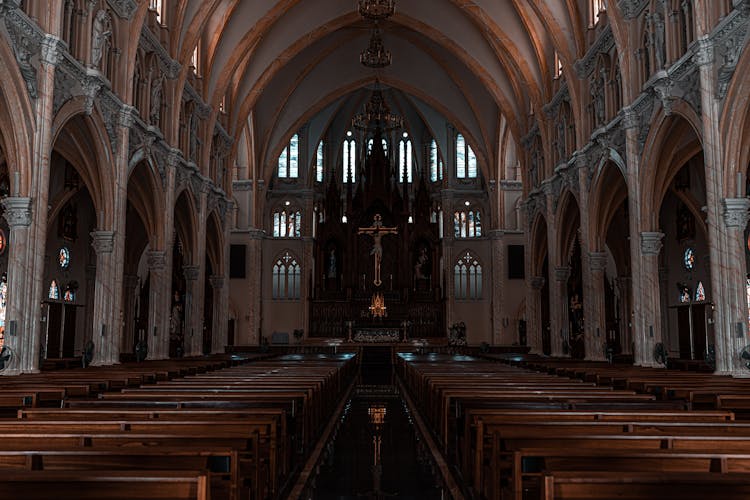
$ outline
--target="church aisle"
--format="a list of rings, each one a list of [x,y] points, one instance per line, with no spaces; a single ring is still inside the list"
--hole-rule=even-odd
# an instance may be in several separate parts
[[[420,441],[412,420],[404,401],[393,386],[359,385],[351,400],[347,403],[337,437],[332,444],[333,452],[322,466],[313,498],[317,500],[344,500],[362,498],[380,499],[385,498],[416,499],[428,500],[444,498],[432,472],[433,468],[431,457]]]

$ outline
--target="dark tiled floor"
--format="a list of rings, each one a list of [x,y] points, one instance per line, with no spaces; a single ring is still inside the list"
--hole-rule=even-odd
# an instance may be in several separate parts
[[[390,348],[376,348],[367,348],[363,353],[360,383],[354,396],[348,403],[342,418],[342,422],[333,444],[333,452],[321,469],[314,498],[319,500],[380,499],[392,498],[430,500],[441,500],[441,492],[431,471],[431,458],[421,447],[409,414],[403,401],[393,386],[393,369],[390,357]]]
[[[390,386],[359,386],[357,393],[348,404],[339,432],[334,443],[334,451],[323,468],[318,478],[315,496],[316,500],[381,499],[390,498],[436,500],[441,499],[441,490],[436,487],[434,478],[431,473],[430,460],[420,449],[415,430],[401,398]]]

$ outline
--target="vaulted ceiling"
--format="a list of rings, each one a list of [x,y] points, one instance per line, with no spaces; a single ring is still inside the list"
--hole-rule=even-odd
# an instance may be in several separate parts
[[[554,54],[556,50],[565,64],[574,62],[583,52],[587,0],[396,0],[396,14],[380,24],[386,48],[393,52],[393,64],[377,72],[377,79],[412,101],[414,109],[436,110],[462,131],[483,159],[495,158],[502,114],[517,139],[528,130],[529,109],[538,109],[551,98]],[[202,93],[216,110],[225,94],[231,103],[229,131],[238,138],[252,115],[256,160],[265,164],[296,129],[317,113],[348,100],[364,87],[372,85],[376,72],[359,64],[359,53],[368,45],[372,24],[360,18],[355,0],[188,0],[180,3],[170,43],[181,61],[188,60],[201,36]]]

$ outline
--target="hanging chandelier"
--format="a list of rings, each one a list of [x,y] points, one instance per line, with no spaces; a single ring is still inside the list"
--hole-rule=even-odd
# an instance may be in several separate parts
[[[369,102],[365,105],[365,109],[363,113],[358,113],[352,120],[352,126],[357,129],[362,130],[368,130],[372,128],[379,128],[383,131],[390,131],[396,129],[403,128],[403,117],[390,112],[390,110],[386,103],[380,90],[376,88],[373,92]]]
[[[393,15],[395,11],[395,0],[359,0],[359,12],[362,17],[371,20],[376,21],[385,19]]]
[[[382,68],[390,65],[392,61],[392,57],[391,52],[384,47],[383,41],[380,32],[377,28],[373,31],[368,47],[360,53],[360,63],[366,67],[375,69]]]

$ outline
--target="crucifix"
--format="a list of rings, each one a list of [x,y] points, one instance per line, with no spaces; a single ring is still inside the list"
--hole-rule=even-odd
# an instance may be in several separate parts
[[[380,267],[383,250],[381,242],[382,236],[392,234],[398,234],[398,227],[384,227],[382,223],[382,218],[380,214],[376,214],[374,217],[373,225],[369,227],[362,227],[358,228],[358,234],[365,234],[370,235],[373,239],[373,247],[370,254],[374,255],[375,263],[375,267],[373,284],[376,286],[380,286],[382,282],[380,278]]]

